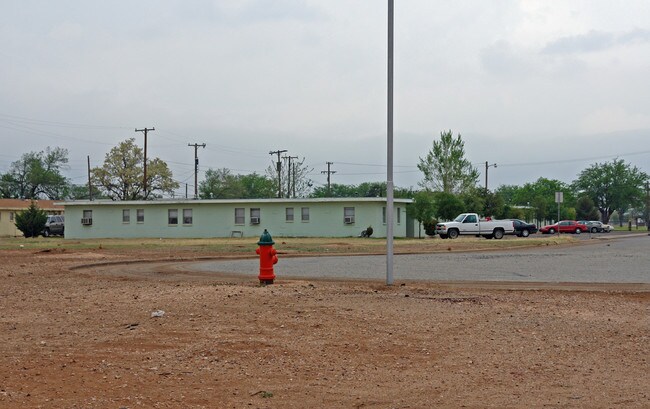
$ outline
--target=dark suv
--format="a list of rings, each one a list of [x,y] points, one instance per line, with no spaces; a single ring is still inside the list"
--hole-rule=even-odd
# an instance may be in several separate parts
[[[64,216],[60,215],[48,215],[46,223],[42,233],[44,237],[48,237],[52,235],[59,235],[64,236]]]

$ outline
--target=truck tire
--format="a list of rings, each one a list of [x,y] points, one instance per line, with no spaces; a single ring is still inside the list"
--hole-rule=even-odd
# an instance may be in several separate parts
[[[50,231],[47,227],[43,232],[43,236],[45,237],[49,237],[50,235]]]
[[[493,233],[495,239],[499,240],[503,238],[504,236],[504,230],[500,229],[495,229]]]
[[[459,231],[455,229],[452,229],[448,230],[448,237],[451,239],[456,239],[459,235]]]
[[[529,233],[530,234],[528,229],[523,229],[521,233],[521,236],[519,237],[525,237],[523,238],[529,237]]]

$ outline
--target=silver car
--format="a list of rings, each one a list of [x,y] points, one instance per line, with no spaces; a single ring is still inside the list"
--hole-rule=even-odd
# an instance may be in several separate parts
[[[64,236],[64,216],[60,215],[48,215],[46,223],[42,233],[44,237],[48,237],[52,235],[59,235]]]

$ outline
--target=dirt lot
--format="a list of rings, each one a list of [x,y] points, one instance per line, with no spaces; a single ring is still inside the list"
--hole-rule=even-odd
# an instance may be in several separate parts
[[[590,291],[574,289],[516,290],[439,285],[428,283],[397,283],[389,288],[380,282],[295,281],[278,278],[273,286],[259,287],[254,271],[250,277],[185,276],[165,269],[144,278],[132,273],[135,265],[116,265],[117,273],[105,274],[96,269],[70,269],[83,264],[145,259],[170,259],[170,249],[155,250],[66,248],[0,250],[0,407],[9,408],[394,408],[462,407],[473,408],[650,408],[650,292],[609,289]],[[224,256],[207,250],[183,254],[179,248],[172,257]],[[163,317],[151,317],[156,311],[164,311]]]

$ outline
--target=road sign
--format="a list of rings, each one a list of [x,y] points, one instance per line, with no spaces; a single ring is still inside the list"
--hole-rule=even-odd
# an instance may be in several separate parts
[[[559,204],[559,203],[563,203],[563,192],[559,191],[561,192],[555,192],[555,202]]]

